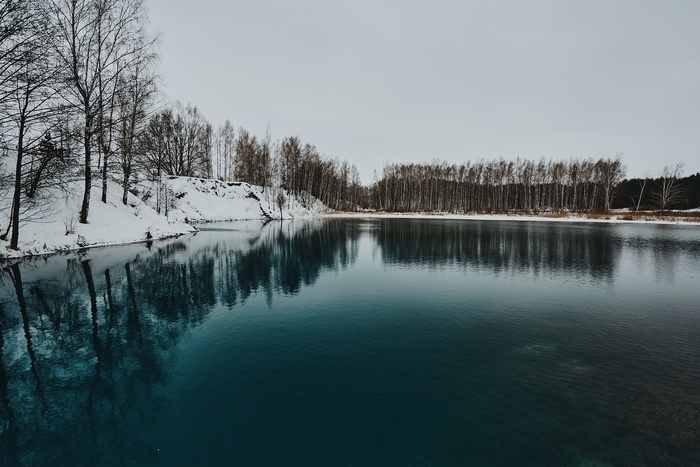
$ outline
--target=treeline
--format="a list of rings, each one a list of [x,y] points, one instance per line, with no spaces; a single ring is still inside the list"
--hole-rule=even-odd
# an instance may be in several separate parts
[[[350,166],[347,161],[341,162],[325,158],[318,153],[315,147],[308,144],[303,145],[297,137],[288,137],[283,140],[278,148],[278,156],[281,186],[301,198],[302,202],[306,202],[310,196],[317,198],[332,209],[355,210],[362,201],[364,191],[360,181],[358,171],[354,165]]]
[[[369,188],[365,205],[373,209],[389,211],[412,212],[418,211],[463,213],[488,212],[607,212],[614,208],[649,209],[664,211],[670,209],[688,209],[700,206],[700,174],[681,179],[683,164],[665,168],[658,178],[626,180],[621,155],[611,158],[572,160],[565,161],[559,160],[481,160],[458,165],[451,165],[445,162],[434,162],[430,164],[392,164],[385,166],[381,179]]]
[[[512,162],[501,159],[490,161],[482,160],[459,165],[436,162],[429,164],[401,164],[387,165],[384,169],[382,178],[372,188],[371,206],[376,209],[394,211],[494,212],[503,212],[580,211],[610,210],[616,187],[624,175],[625,169],[619,157],[595,160],[590,159],[566,161],[541,160],[537,161],[518,159]]]
[[[159,111],[152,116],[140,138],[140,172],[152,178],[167,175],[211,178],[226,181],[241,181],[268,189],[273,201],[282,193],[291,194],[306,207],[316,198],[332,209],[355,209],[363,202],[364,192],[356,167],[347,162],[329,158],[320,154],[316,147],[293,136],[273,143],[269,128],[262,139],[242,127],[237,130],[228,120],[216,129],[196,108],[177,103],[173,106]],[[123,180],[129,180],[125,174]]]
[[[617,196],[612,208],[627,208],[638,210],[691,209],[700,207],[700,172],[686,177],[680,177],[680,172],[674,173],[675,169],[663,173],[657,178],[636,178],[622,181],[617,188]]]

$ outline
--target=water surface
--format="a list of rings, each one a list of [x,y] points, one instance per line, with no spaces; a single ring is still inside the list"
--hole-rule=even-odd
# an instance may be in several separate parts
[[[4,267],[0,275],[0,455],[2,465],[202,465],[615,466],[700,465],[700,230],[695,226],[665,226],[386,219],[379,220],[333,219],[294,222],[212,224],[196,235],[167,242],[100,249],[30,260]]]

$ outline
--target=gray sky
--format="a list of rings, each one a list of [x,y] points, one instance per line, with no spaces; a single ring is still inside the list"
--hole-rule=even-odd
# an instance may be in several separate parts
[[[455,163],[482,158],[600,158],[622,153],[628,177],[659,173],[664,165],[685,162],[686,176],[700,170],[700,1],[561,1],[412,1],[408,0],[302,1],[147,0],[152,30],[161,32],[161,67],[168,99],[196,105],[216,127],[227,119],[262,137],[269,123],[274,140],[293,135],[316,146],[322,154],[356,163],[364,184],[388,162],[425,162],[435,158]]]

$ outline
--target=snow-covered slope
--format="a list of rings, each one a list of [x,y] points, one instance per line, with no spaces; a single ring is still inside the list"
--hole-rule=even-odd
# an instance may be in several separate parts
[[[91,191],[91,197],[88,224],[78,223],[83,187],[81,182],[70,182],[65,192],[54,191],[43,211],[32,220],[20,224],[19,241],[19,250],[9,250],[9,234],[6,241],[0,240],[0,258],[40,254],[103,245],[137,242],[180,235],[196,231],[194,227],[178,221],[172,222],[157,213],[135,196],[129,195],[127,207],[122,204],[120,186],[112,181],[108,185],[107,203],[101,203],[101,189],[95,185]],[[6,199],[0,212],[0,226],[5,230],[8,223],[10,203]]]
[[[273,204],[271,191],[245,183],[231,182],[185,177],[164,177],[161,187],[161,215],[156,212],[158,187],[155,182],[147,181],[136,183],[126,206],[121,203],[121,187],[115,182],[109,182],[107,203],[101,203],[101,185],[92,187],[88,224],[79,224],[78,213],[81,205],[83,185],[79,181],[68,183],[65,191],[54,191],[40,214],[35,215],[32,221],[21,224],[20,231],[19,250],[9,249],[9,234],[7,240],[0,240],[0,259],[48,253],[103,245],[131,243],[182,235],[196,231],[192,223],[232,220],[280,219],[280,209]],[[283,209],[284,219],[309,216],[327,210],[319,201],[310,210],[304,209],[292,198]],[[3,234],[7,227],[10,213],[11,201],[8,196],[0,200],[0,228]],[[166,200],[168,205],[167,218],[164,207]]]
[[[188,177],[164,177],[161,188],[161,207],[167,199],[169,206],[168,219],[192,223],[235,220],[270,219],[280,219],[279,207],[275,205],[272,190],[242,182],[224,182],[217,180]],[[328,209],[319,202],[315,203],[310,210],[303,208],[292,199],[290,203],[284,203],[283,218],[306,217]],[[140,182],[135,188],[148,205],[155,208],[157,201],[156,195],[158,188],[155,182]],[[289,195],[284,193],[285,199],[289,199]]]

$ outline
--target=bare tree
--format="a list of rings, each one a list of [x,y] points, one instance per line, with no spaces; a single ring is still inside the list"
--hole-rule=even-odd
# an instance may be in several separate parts
[[[202,148],[204,165],[203,170],[206,175],[206,178],[213,178],[213,157],[214,133],[212,124],[205,121],[205,122],[202,134]]]
[[[298,137],[286,137],[278,147],[278,161],[280,176],[281,187],[292,193],[296,193],[298,185],[297,180],[298,170],[300,165],[302,148],[301,143]]]
[[[170,175],[189,176],[205,175],[207,163],[205,141],[205,131],[208,124],[197,108],[190,105],[184,106],[179,102],[175,102],[173,118],[171,122],[171,130],[172,144],[167,147],[171,150],[166,154],[166,169]]]
[[[173,138],[169,134],[172,130],[172,112],[169,108],[156,113],[150,117],[146,126],[143,132],[139,134],[139,138],[140,156],[137,161],[139,164],[139,169],[148,176],[154,179],[160,176],[165,171],[166,159],[166,155],[170,150],[169,146]]]
[[[617,186],[623,177],[625,172],[625,168],[621,161],[621,154],[618,153],[614,159],[600,160],[596,166],[602,188],[604,203],[603,202],[605,212],[610,212],[615,187]]]
[[[23,54],[23,49],[29,37],[26,32],[31,25],[30,3],[24,0],[4,0],[0,5],[0,137],[8,130],[8,124],[13,125],[9,120],[8,107],[12,103],[16,87],[15,83],[16,73],[22,68],[17,66],[17,61]]]
[[[164,109],[151,116],[144,131],[139,134],[138,138],[139,152],[139,156],[136,161],[139,171],[157,182],[156,210],[160,215],[161,211],[164,191],[162,175],[167,172],[168,159],[173,149],[173,114],[171,109]]]
[[[231,124],[229,120],[226,120],[224,124],[220,126],[217,132],[217,138],[218,142],[217,147],[217,164],[218,178],[222,180],[230,181],[233,173],[232,169],[235,147],[235,129]]]
[[[39,125],[43,135],[37,144],[32,144],[26,154],[30,156],[28,162],[22,172],[27,174],[23,184],[23,188],[26,198],[33,201],[37,200],[38,193],[44,189],[49,188],[63,189],[67,180],[73,176],[74,160],[70,134],[66,127],[66,122],[56,117],[53,112],[60,110],[59,106],[46,109],[44,116],[49,117]]]
[[[258,142],[256,136],[252,135],[244,128],[240,128],[238,138],[236,139],[235,150],[234,179],[252,184],[256,184],[256,154],[258,151]]]
[[[82,115],[83,132],[82,139],[84,155],[84,174],[85,184],[79,222],[87,224],[88,218],[92,176],[92,156],[96,135],[102,125],[101,121],[105,110],[105,93],[114,86],[119,77],[119,70],[133,59],[133,43],[135,38],[144,37],[143,28],[146,21],[146,11],[142,0],[50,0],[45,12],[46,20],[55,31],[52,45],[69,85],[66,89],[65,97]]]
[[[640,185],[640,189],[639,193],[637,197],[632,197],[632,201],[634,205],[635,211],[638,212],[642,201],[645,188],[649,180],[650,176],[648,172],[646,172],[641,180]]]
[[[278,193],[275,201],[280,211],[280,220],[284,219],[283,218],[283,208],[286,201],[286,198],[283,192],[280,190]]]
[[[97,120],[97,130],[98,170],[101,164],[102,170],[102,186],[101,201],[106,204],[107,200],[108,176],[110,169],[110,160],[116,150],[116,136],[120,123],[117,112],[120,99],[126,80],[122,77],[123,69],[123,64],[118,62],[115,65],[114,75],[113,79],[107,80],[107,83],[103,83],[102,77],[99,78],[99,84]]]
[[[658,181],[656,190],[653,192],[652,197],[661,212],[662,212],[681,199],[683,192],[682,188],[677,182],[682,173],[685,165],[681,162],[672,167],[670,166],[665,166]]]
[[[8,187],[7,192],[0,190],[0,195],[5,195],[9,190],[13,177],[5,172],[5,164],[3,160],[9,158],[10,148],[7,139],[12,137],[9,132],[16,126],[11,116],[12,98],[17,88],[15,81],[15,74],[18,70],[17,65],[17,57],[21,55],[20,50],[27,36],[22,34],[31,17],[27,10],[27,3],[20,0],[8,0],[0,3],[0,179],[2,188]],[[0,238],[6,239],[12,226],[12,219],[14,211],[14,206],[12,206],[9,222],[7,228]]]
[[[272,168],[272,138],[269,124],[265,134],[265,137],[260,141],[259,151],[256,164],[257,168],[256,184],[260,185],[264,189],[271,186]]]
[[[21,13],[27,15],[29,19],[20,21],[23,26],[13,37],[5,40],[15,42],[11,47],[12,53],[3,57],[8,61],[4,71],[13,76],[13,80],[3,80],[2,92],[6,99],[5,126],[11,126],[16,150],[14,190],[10,222],[12,227],[10,247],[14,249],[18,248],[20,217],[22,210],[22,188],[27,186],[23,172],[25,165],[25,156],[38,147],[41,140],[49,131],[48,122],[56,109],[53,99],[56,94],[55,89],[56,70],[52,59],[48,55],[43,43],[46,38],[46,30],[40,22],[35,3],[25,3]],[[29,183],[26,192],[29,198],[34,199],[43,168],[34,178],[35,183]],[[41,154],[41,151],[35,151],[34,155]]]
[[[157,91],[156,80],[153,65],[157,55],[149,48],[137,45],[135,52],[139,59],[133,61],[120,78],[117,111],[119,125],[117,133],[118,150],[122,179],[122,203],[126,206],[135,161],[143,149],[139,136],[146,132],[149,118]]]
[[[144,151],[142,165],[151,176],[158,176],[162,173],[178,176],[206,176],[210,169],[211,139],[208,132],[210,125],[196,108],[189,105],[185,107],[177,101],[174,108],[167,108],[157,113],[151,117],[142,139]]]

